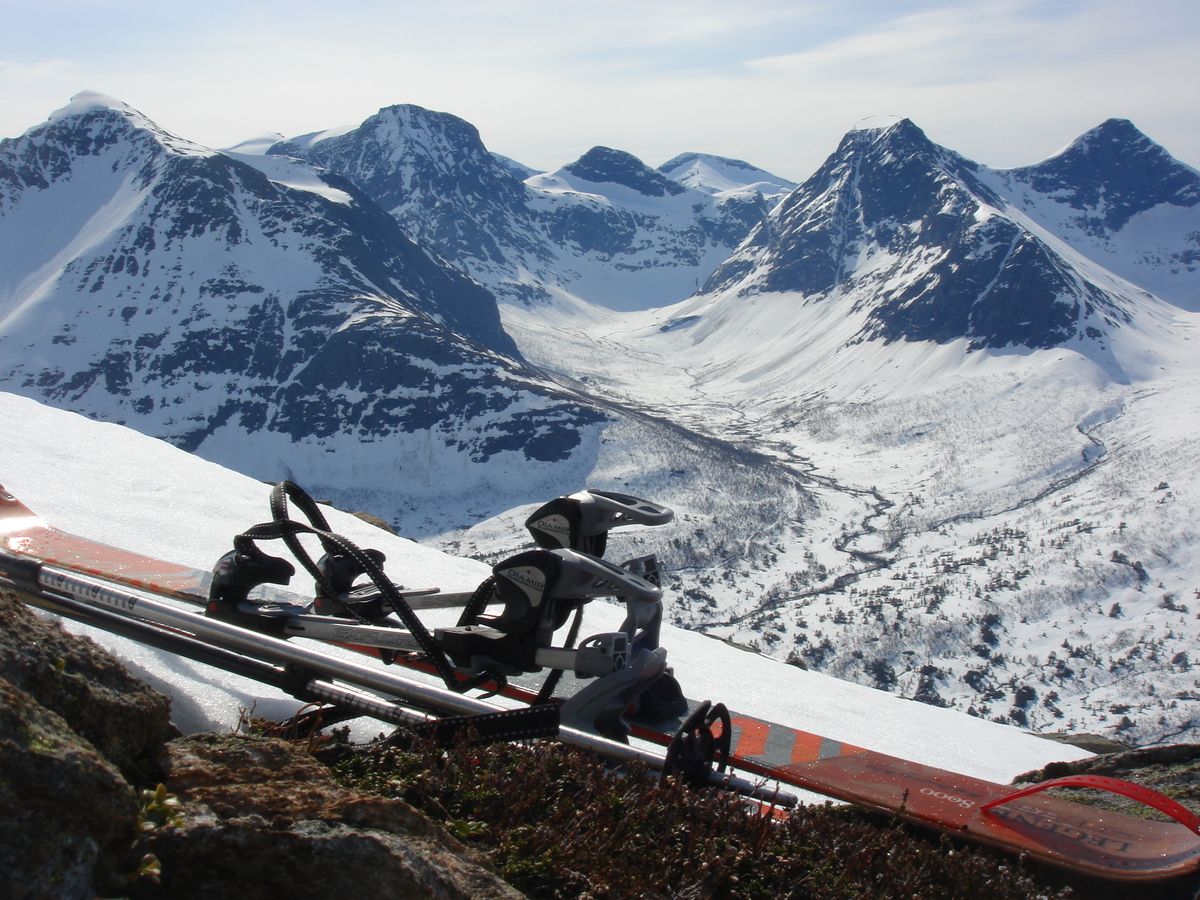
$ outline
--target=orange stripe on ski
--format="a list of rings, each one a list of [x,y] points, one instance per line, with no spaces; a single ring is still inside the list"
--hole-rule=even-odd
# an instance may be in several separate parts
[[[738,756],[749,757],[761,757],[765,754],[767,741],[770,734],[770,727],[768,723],[756,719],[734,716],[731,719],[734,732],[732,746],[732,752]]]
[[[863,748],[806,732],[797,732],[791,755],[791,763],[795,764],[812,762],[842,756],[846,756],[864,752]]]
[[[865,752],[863,748],[837,741],[818,735],[782,727],[751,717],[733,716],[734,738],[732,749],[737,756],[757,760],[770,766],[796,765]]]
[[[790,763],[802,763],[811,762],[822,758],[822,745],[825,739],[818,735],[804,732],[797,732],[795,742],[792,749]]]

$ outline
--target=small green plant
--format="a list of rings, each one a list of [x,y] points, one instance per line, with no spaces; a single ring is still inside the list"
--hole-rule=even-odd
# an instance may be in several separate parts
[[[486,834],[489,827],[486,822],[468,819],[453,819],[445,823],[446,830],[455,837],[465,842],[478,839]]]
[[[141,801],[137,817],[138,839],[133,846],[131,853],[135,854],[143,848],[143,839],[164,828],[181,826],[184,822],[180,800],[160,782],[155,789],[143,789],[140,794]],[[162,875],[162,863],[155,854],[147,852],[141,855],[134,870],[123,877],[129,885],[144,883],[160,885]]]
[[[173,794],[169,793],[164,785],[160,783],[154,790],[146,789],[141,792],[142,803],[138,814],[138,828],[140,833],[152,832],[164,827],[179,826],[183,823],[180,800]]]
[[[151,853],[147,853],[141,859],[137,869],[129,880],[133,882],[148,882],[155,885],[161,884],[162,865],[158,857]]]

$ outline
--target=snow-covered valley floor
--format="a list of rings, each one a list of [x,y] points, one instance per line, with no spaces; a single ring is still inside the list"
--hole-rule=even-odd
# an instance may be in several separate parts
[[[922,344],[840,350],[820,308],[795,313],[796,296],[756,297],[710,354],[702,331],[721,329],[719,303],[624,314],[590,310],[584,315],[504,307],[505,324],[528,358],[572,384],[745,451],[745,465],[793,475],[810,502],[791,506],[794,517],[765,506],[755,528],[742,521],[738,546],[720,547],[719,534],[689,526],[685,497],[678,525],[646,537],[630,552],[656,549],[672,574],[669,616],[675,624],[717,635],[836,676],[1043,731],[1101,732],[1138,745],[1200,737],[1200,680],[1192,661],[1200,625],[1200,486],[1193,474],[1200,438],[1200,334],[1194,313],[1157,311],[1164,327],[1150,337],[1136,331],[1117,338],[1107,359],[1071,346],[1043,351],[963,354],[961,347]],[[507,548],[486,522],[455,539],[482,556]],[[660,483],[633,479],[621,487],[653,498]]]

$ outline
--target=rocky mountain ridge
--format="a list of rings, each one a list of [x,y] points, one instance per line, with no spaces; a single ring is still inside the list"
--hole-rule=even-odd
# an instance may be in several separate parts
[[[475,128],[457,117],[407,104],[384,108],[355,129],[325,137],[322,133],[279,143],[268,152],[296,156],[350,178],[392,215],[410,235],[428,244],[510,302],[547,302],[563,294],[618,309],[641,308],[686,296],[766,212],[766,202],[757,191],[718,197],[666,177],[626,152],[598,146],[553,173],[530,174],[523,182],[486,150]]]
[[[774,210],[704,285],[705,294],[797,293],[808,303],[841,302],[850,311],[865,314],[855,340],[948,342],[964,338],[971,349],[1014,347],[1044,348],[1078,340],[1103,341],[1107,332],[1131,321],[1131,310],[1147,292],[1132,284],[1123,284],[1071,257],[1059,238],[1026,226],[1023,217],[1009,214],[1012,204],[992,187],[1005,181],[953,152],[934,145],[910,120],[884,128],[850,132],[823,166]],[[1047,186],[1049,175],[1020,170],[1008,176],[1017,182]]]

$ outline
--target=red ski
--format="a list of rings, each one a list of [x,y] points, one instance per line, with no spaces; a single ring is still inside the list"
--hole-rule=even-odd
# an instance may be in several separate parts
[[[1093,776],[1068,777],[1022,790],[898,758],[777,723],[734,713],[731,763],[738,769],[851,803],[885,812],[974,841],[1088,874],[1123,881],[1153,881],[1192,874],[1200,870],[1200,819],[1179,804],[1150,790],[1123,781]],[[0,486],[0,578],[10,574],[5,558],[48,564],[162,596],[202,605],[207,600],[210,573],[148,557],[56,530]],[[1043,793],[1049,787],[1082,787],[1118,792],[1162,811],[1174,821],[1153,821],[1090,807]],[[657,727],[633,726],[634,736],[661,744],[668,743],[679,724],[676,719]],[[511,684],[504,693],[521,700],[531,700],[535,692]]]

